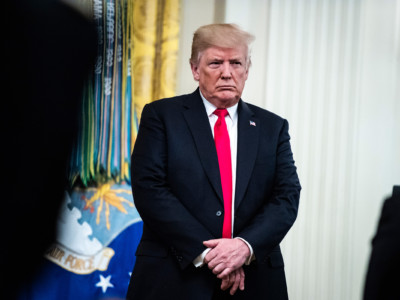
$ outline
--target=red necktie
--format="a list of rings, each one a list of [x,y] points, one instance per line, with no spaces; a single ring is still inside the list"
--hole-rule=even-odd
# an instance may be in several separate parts
[[[218,158],[221,180],[224,204],[224,217],[222,237],[225,238],[231,238],[232,236],[231,232],[232,222],[232,173],[231,158],[230,141],[226,123],[225,120],[225,116],[229,114],[226,109],[216,109],[213,113],[219,117],[214,127],[214,137]]]

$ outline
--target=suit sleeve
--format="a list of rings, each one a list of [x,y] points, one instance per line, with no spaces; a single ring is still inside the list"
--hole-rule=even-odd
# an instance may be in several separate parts
[[[393,193],[392,197],[385,200],[382,210],[376,234],[372,242],[372,250],[369,261],[368,269],[365,280],[364,293],[363,300],[386,299],[400,299],[400,290],[397,288],[399,276],[392,275],[397,274],[400,266],[400,195]]]
[[[245,239],[252,247],[257,261],[266,261],[269,254],[276,246],[278,246],[293,224],[297,216],[298,207],[301,187],[299,181],[294,162],[290,144],[290,137],[288,131],[288,122],[284,120],[281,128],[279,134],[276,152],[276,156],[275,173],[271,195],[265,195],[264,204],[259,208],[257,212],[237,235]]]
[[[139,131],[132,156],[131,169],[132,187],[135,205],[144,223],[156,236],[158,241],[162,241],[163,244],[172,249],[181,267],[184,268],[188,265],[201,253],[206,249],[201,242],[212,238],[212,234],[189,212],[178,198],[172,193],[168,182],[167,165],[168,158],[167,141],[168,139],[165,127],[161,117],[154,108],[152,104],[144,106]]]

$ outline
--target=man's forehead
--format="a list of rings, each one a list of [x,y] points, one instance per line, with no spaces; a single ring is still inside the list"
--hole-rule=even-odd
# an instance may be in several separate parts
[[[240,47],[232,48],[212,47],[207,48],[203,53],[208,59],[214,59],[212,58],[220,59],[224,58],[231,59],[245,59],[245,58],[247,54],[247,47],[243,46],[238,46]]]

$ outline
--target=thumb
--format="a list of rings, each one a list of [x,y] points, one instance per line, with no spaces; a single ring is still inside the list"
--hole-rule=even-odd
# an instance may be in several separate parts
[[[211,239],[213,240],[208,240],[203,242],[203,246],[204,245],[208,248],[213,248],[217,246],[219,242],[219,240],[217,239]]]

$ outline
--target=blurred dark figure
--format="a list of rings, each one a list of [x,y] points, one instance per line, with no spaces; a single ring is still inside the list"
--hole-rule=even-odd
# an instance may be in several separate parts
[[[400,300],[400,291],[399,287],[400,281],[400,186],[394,186],[392,196],[385,200],[382,211],[377,231],[372,243],[373,246],[368,269],[365,285],[364,296],[364,300]]]
[[[6,23],[3,32],[5,32],[3,61],[6,67],[1,69],[5,80],[2,92],[1,134],[2,152],[1,156],[2,188],[0,224],[1,232],[0,263],[1,285],[0,299],[14,299],[23,282],[29,281],[39,268],[45,250],[54,240],[56,232],[56,221],[67,183],[66,176],[70,151],[77,134],[78,114],[81,103],[83,86],[94,60],[96,43],[95,32],[90,21],[69,6],[57,1],[42,0],[38,1],[12,0],[2,5]]]

